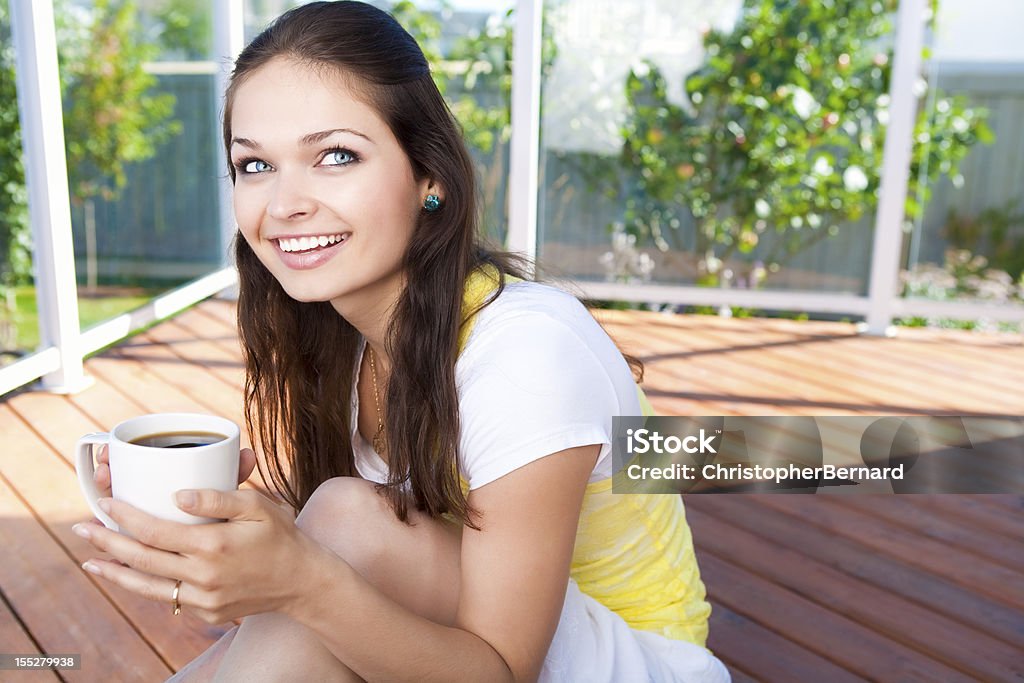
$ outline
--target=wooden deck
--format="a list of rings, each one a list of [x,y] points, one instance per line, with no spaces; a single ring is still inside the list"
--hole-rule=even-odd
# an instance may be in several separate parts
[[[713,609],[709,646],[729,665],[735,681],[1024,681],[1024,496],[782,496],[778,495],[687,495],[687,507]],[[79,569],[92,547],[71,532],[71,525],[91,516],[81,497],[69,458],[76,438],[142,412],[187,410],[219,413],[240,422],[241,367],[231,303],[210,300],[86,362],[95,386],[70,398],[25,390],[0,402],[0,548],[0,653],[82,653],[81,671],[0,673],[0,680],[161,681],[196,656],[222,632],[189,616],[173,617],[168,605],[151,603],[97,581]],[[849,325],[603,311],[601,321],[624,348],[647,362],[645,387],[658,413],[687,415],[964,414],[1024,415],[1024,345],[1019,337],[907,330],[894,340],[857,336]]]

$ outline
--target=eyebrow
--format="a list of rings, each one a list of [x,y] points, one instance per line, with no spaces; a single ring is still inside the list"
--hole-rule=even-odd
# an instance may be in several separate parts
[[[308,146],[315,145],[322,142],[329,137],[337,133],[349,133],[363,138],[372,144],[373,142],[368,136],[354,129],[346,128],[336,128],[308,134],[299,139],[299,144],[303,146]],[[236,144],[256,150],[262,150],[262,146],[258,143],[252,140],[246,138],[234,137],[231,142],[232,146]]]

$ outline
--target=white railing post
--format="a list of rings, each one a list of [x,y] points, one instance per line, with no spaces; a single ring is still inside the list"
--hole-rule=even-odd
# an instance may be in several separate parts
[[[34,243],[34,266],[37,303],[42,348],[56,347],[60,360],[59,368],[42,377],[43,387],[54,392],[71,393],[85,388],[90,382],[84,373],[78,306],[69,194],[53,6],[52,0],[21,1],[10,0],[11,26],[15,45],[17,87],[26,177],[29,198],[28,205]]]
[[[914,125],[917,118],[917,98],[915,84],[921,73],[926,0],[900,0],[897,18],[897,30],[890,93],[889,120],[885,140],[868,291],[869,305],[866,321],[866,332],[878,335],[889,334],[895,303],[902,248],[905,207],[910,167]]]
[[[541,57],[543,0],[517,0],[514,32],[511,117],[512,126],[508,201],[509,209],[509,222],[506,245],[509,250],[523,253],[532,260],[537,257],[541,75]]]
[[[229,160],[226,158],[221,134],[224,103],[224,93],[228,84],[235,59],[244,47],[244,0],[216,0],[213,6],[213,58],[217,66],[214,76],[214,144],[222,173],[218,184],[222,266],[232,266],[234,261],[231,245],[236,232],[232,200],[232,184],[227,172]],[[222,298],[237,299],[237,284],[221,293]]]

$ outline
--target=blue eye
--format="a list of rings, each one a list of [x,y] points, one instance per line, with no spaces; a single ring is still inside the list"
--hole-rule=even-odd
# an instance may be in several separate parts
[[[351,151],[339,148],[330,150],[325,154],[323,164],[327,166],[344,166],[349,165],[358,161],[358,157]],[[333,161],[335,163],[329,163]]]
[[[270,165],[263,161],[258,159],[243,159],[236,164],[236,168],[241,172],[247,174],[261,173],[269,169]]]

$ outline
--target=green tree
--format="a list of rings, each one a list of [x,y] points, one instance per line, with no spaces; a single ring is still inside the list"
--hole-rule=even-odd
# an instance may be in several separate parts
[[[15,59],[7,2],[0,2],[0,289],[29,282],[31,278],[31,242],[27,208],[27,195],[22,157],[22,148],[16,90]]]
[[[154,13],[161,28],[159,38],[160,47],[164,51],[177,54],[175,58],[183,60],[205,60],[210,54],[213,38],[212,16],[213,12],[210,3],[203,0],[166,0],[163,4],[156,7]]]
[[[75,50],[64,50],[60,56],[60,70],[66,86],[64,96],[65,137],[72,202],[84,206],[87,252],[87,280],[90,290],[96,286],[95,198],[113,201],[118,198],[127,182],[126,170],[130,164],[152,157],[160,143],[181,132],[181,123],[171,120],[175,101],[172,95],[151,93],[158,80],[143,67],[156,55],[157,47],[140,41],[136,3],[132,0],[95,0],[91,24],[81,30],[83,40]]]
[[[632,70],[625,84],[629,109],[621,161],[626,169],[627,230],[654,241],[660,249],[683,248],[682,225],[693,219],[702,284],[718,283],[721,264],[741,254],[752,269],[755,258],[774,271],[789,258],[876,208],[888,111],[892,56],[891,19],[897,1],[825,0],[748,0],[732,32],[709,31],[705,36],[706,64],[685,80],[690,106],[679,106],[668,101],[666,80],[652,63]],[[940,175],[952,175],[973,144],[991,139],[983,111],[967,107],[963,99],[939,95],[933,111],[920,111],[915,128],[906,216],[913,219],[922,211],[916,197],[927,197],[929,184]]]

